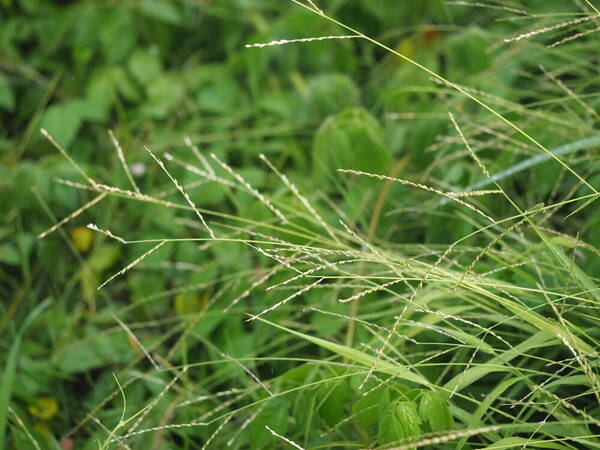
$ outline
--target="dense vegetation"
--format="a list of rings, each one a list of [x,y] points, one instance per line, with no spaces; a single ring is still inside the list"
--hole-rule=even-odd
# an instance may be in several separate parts
[[[370,448],[600,448],[599,311],[600,242],[599,107],[599,2],[594,0],[380,1],[155,0],[87,1],[7,0],[0,2],[0,211],[0,311],[0,447],[21,449]]]

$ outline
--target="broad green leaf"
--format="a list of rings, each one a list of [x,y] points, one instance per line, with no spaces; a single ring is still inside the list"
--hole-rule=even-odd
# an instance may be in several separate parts
[[[152,80],[148,82],[147,89],[148,101],[142,105],[141,111],[144,116],[155,118],[164,118],[176,108],[180,105],[184,98],[185,92],[185,87],[183,83],[183,79],[175,73],[162,73]]]
[[[319,114],[324,115],[336,113],[346,108],[354,107],[358,105],[360,96],[359,90],[354,83],[349,77],[339,74],[328,74],[315,77],[309,82],[308,89],[309,96],[314,108]]]
[[[344,417],[348,414],[347,407],[351,404],[352,392],[346,382],[342,381],[333,386],[330,384],[324,384],[317,392],[318,404],[320,404],[319,412],[324,421],[330,426],[336,425]]]
[[[487,47],[493,42],[489,34],[482,29],[477,27],[471,27],[464,31],[453,36],[446,41],[447,53],[450,64],[451,73],[455,75],[471,75],[486,69],[492,61],[492,56]]]
[[[396,401],[389,406],[387,411],[381,419],[379,426],[378,440],[381,445],[393,442],[400,441],[400,443],[405,443],[411,438],[418,436],[420,433],[420,425],[422,422],[417,410],[417,404],[411,401]]]
[[[365,110],[358,108],[354,109],[348,109],[326,120],[317,132],[313,147],[313,156],[316,167],[319,171],[327,171],[330,175],[337,169],[351,169],[382,174],[386,174],[390,169],[392,161],[391,153],[385,146],[383,140],[383,131],[375,118]]]
[[[281,375],[277,379],[282,382],[294,384],[300,384],[304,383],[307,378],[312,378],[316,370],[319,370],[315,366],[307,363],[305,363],[288,371]]]
[[[198,106],[201,111],[205,112],[222,114],[226,115],[245,105],[246,101],[245,93],[231,77],[225,73],[221,79],[220,77],[218,82],[213,81],[210,85],[207,85],[199,89],[196,97]],[[219,71],[213,71],[217,76]]]
[[[431,391],[423,391],[419,404],[419,413],[424,422],[428,424],[431,431],[448,431],[452,430],[454,425],[452,416],[449,408],[445,400],[438,393]]]
[[[70,345],[67,345],[59,350],[53,357],[53,362],[56,368],[68,373],[78,373],[107,365],[111,365],[117,363],[124,363],[130,360],[133,354],[126,332],[114,332],[109,334],[103,333],[92,335]]]
[[[128,68],[133,77],[142,85],[146,85],[150,81],[156,78],[162,71],[162,63],[160,57],[159,52],[157,47],[152,47],[148,49],[138,49],[131,56],[128,61]]]
[[[96,249],[95,249],[88,259],[87,262],[89,266],[96,274],[100,275],[114,264],[115,264],[121,254],[120,246],[116,244],[104,243]]]
[[[89,82],[86,91],[86,96],[81,105],[81,113],[83,119],[98,122],[103,122],[107,120],[110,110],[117,98],[115,86],[111,75],[111,71],[108,67],[96,71]]]
[[[50,106],[44,113],[41,120],[40,127],[45,129],[53,136],[55,140],[65,148],[69,147],[79,130],[83,119],[85,109],[81,100],[73,100]]]
[[[8,244],[0,245],[0,262],[7,264],[14,265],[18,265],[21,259],[18,249],[14,245]]]
[[[279,398],[275,398],[267,402],[253,422],[249,426],[249,432],[248,436],[251,437],[249,444],[251,449],[263,449],[270,448],[275,438],[265,427],[268,426],[279,434],[284,435],[287,429],[288,423],[288,404],[285,399]]]
[[[193,338],[200,340],[206,338],[213,330],[222,324],[223,318],[218,316],[216,318],[214,315],[204,314],[201,319],[195,321],[194,325],[190,333]]]
[[[126,61],[134,51],[138,40],[138,27],[132,26],[136,17],[132,13],[132,8],[125,2],[117,2],[114,7],[105,9],[105,13],[101,24],[93,35],[93,46],[98,45],[105,59],[108,64],[120,63]]]
[[[141,99],[141,94],[131,77],[124,69],[118,66],[116,66],[111,69],[110,74],[113,83],[116,88],[121,95],[127,100],[133,102],[137,102]]]
[[[176,6],[175,2],[164,0],[142,0],[140,3],[140,10],[146,15],[164,22],[177,25],[181,22],[182,18],[180,13]]]
[[[380,388],[372,391],[360,398],[352,407],[352,414],[356,416],[356,421],[364,428],[368,427],[378,421],[387,410],[390,399],[389,390],[386,388]]]

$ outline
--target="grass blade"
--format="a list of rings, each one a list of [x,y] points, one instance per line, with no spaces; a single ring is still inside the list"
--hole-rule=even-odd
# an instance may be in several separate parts
[[[44,309],[50,305],[51,301],[48,299],[36,306],[26,318],[16,335],[10,350],[7,360],[2,379],[2,383],[0,387],[0,450],[4,450],[5,446],[6,426],[8,412],[12,389],[16,374],[17,359],[19,354],[20,344],[23,336],[27,329],[31,324]]]

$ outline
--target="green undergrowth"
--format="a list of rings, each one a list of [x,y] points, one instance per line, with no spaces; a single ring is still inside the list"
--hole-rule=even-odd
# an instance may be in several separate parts
[[[13,448],[251,449],[290,448],[580,449],[600,447],[599,312],[598,156],[598,12],[594,1],[415,2],[295,1],[276,5],[265,1],[176,2],[145,0],[137,2],[5,2],[0,103],[9,131],[1,142],[6,195],[0,201],[7,214],[2,225],[3,316],[0,354],[5,360],[0,396],[0,447]]]

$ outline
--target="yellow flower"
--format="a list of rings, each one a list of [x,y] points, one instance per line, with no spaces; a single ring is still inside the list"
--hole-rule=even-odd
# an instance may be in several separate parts
[[[72,241],[74,245],[77,250],[83,252],[87,252],[91,247],[93,239],[93,232],[86,227],[77,227],[70,230],[70,236]]]
[[[50,419],[56,415],[58,408],[58,404],[56,400],[52,397],[46,396],[41,396],[36,399],[34,403],[30,405],[28,409],[29,413],[38,418],[46,420]]]
[[[178,294],[175,298],[174,303],[174,308],[177,314],[190,314],[201,311],[208,300],[206,295],[202,296],[198,296],[191,292],[186,292]]]

